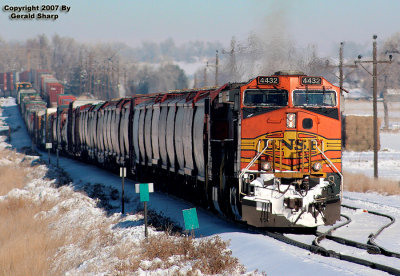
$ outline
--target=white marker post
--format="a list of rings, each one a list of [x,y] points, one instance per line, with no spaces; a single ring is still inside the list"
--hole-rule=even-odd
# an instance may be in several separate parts
[[[50,150],[52,147],[52,143],[46,143],[46,148],[48,151],[48,163],[50,166],[51,161],[50,163]]]
[[[122,210],[122,214],[124,214],[124,179],[126,176],[126,168],[124,167],[120,167],[120,176],[122,179],[122,189],[121,202]]]

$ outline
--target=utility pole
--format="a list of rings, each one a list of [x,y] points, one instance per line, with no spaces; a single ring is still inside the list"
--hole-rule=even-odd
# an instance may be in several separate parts
[[[82,71],[83,73],[82,66],[82,54],[80,50],[79,55],[79,91],[78,96],[80,93],[81,95],[83,91],[82,90]]]
[[[198,84],[197,73],[194,73],[194,83],[193,88],[197,88],[198,86]]]
[[[92,52],[89,53],[88,68],[88,92],[93,95],[92,86],[92,69],[93,57]]]
[[[333,68],[334,68],[338,67],[339,71],[339,76],[335,75],[339,80],[340,94],[340,109],[343,114],[345,106],[344,103],[344,92],[348,93],[348,92],[343,86],[344,81],[347,77],[344,77],[344,68],[357,68],[357,65],[351,64],[344,64],[343,51],[344,46],[344,42],[340,42],[339,55],[339,65],[329,65],[329,61],[327,59],[326,63],[326,67]],[[348,75],[352,73],[354,70],[350,72],[349,71]]]
[[[344,42],[342,42],[340,43],[339,54],[339,81],[340,93],[341,111],[344,112],[345,106],[344,96],[344,92],[348,92],[343,87],[344,77],[343,72],[343,68],[357,68],[357,66],[355,65],[344,65],[343,58],[343,52]],[[352,70],[349,74],[353,72]]]
[[[389,124],[388,97],[388,82],[387,77],[388,79],[388,75],[386,72],[384,78],[383,97],[384,116],[384,130],[386,130],[386,132],[389,128]],[[386,51],[385,54],[389,54],[389,58],[391,55],[392,54],[400,54],[400,51],[396,49],[391,49],[393,50]]]
[[[204,69],[204,87],[208,86],[207,85],[207,72],[208,62],[207,60],[206,67]]]
[[[377,88],[378,82],[377,77],[377,67],[378,63],[392,63],[392,55],[389,55],[389,61],[385,60],[379,61],[377,59],[377,42],[376,44],[377,35],[373,35],[373,61],[361,61],[361,55],[357,56],[359,60],[355,61],[355,64],[359,64],[363,69],[373,77],[373,123],[374,155],[374,177],[378,179],[378,127],[377,106]],[[372,75],[361,63],[373,63],[373,70]]]
[[[117,66],[116,71],[116,97],[121,97],[120,92],[120,67],[119,58],[117,55],[117,59],[116,61],[117,65],[115,66]]]
[[[344,103],[343,84],[343,48],[344,42],[342,42],[340,43],[339,54],[339,78],[340,96],[340,108],[341,112],[344,112],[344,107],[345,107]]]
[[[373,37],[373,114],[374,142],[374,177],[378,179],[378,133],[377,114],[377,49],[376,40],[377,36],[375,34]]]
[[[241,75],[238,68],[236,60],[236,53],[241,53],[240,47],[238,51],[236,49],[236,41],[234,37],[232,37],[231,42],[231,46],[229,51],[227,50],[222,49],[222,54],[228,54],[229,56],[228,69],[229,67],[229,77],[230,81],[240,81],[241,77]]]
[[[126,66],[126,65],[122,68],[124,68],[124,82],[125,96],[129,96],[127,94],[128,90],[127,77],[127,70],[125,66]]]
[[[206,66],[204,70],[204,86],[207,86],[207,68],[210,67],[215,67],[215,84],[216,88],[218,85],[219,69],[218,71],[219,63],[219,59],[218,50],[216,50],[216,58],[215,65],[209,65],[208,61],[207,60]]]
[[[215,86],[218,86],[218,72],[219,74],[218,70],[219,62],[218,50],[216,50],[216,57],[215,72]]]
[[[384,130],[386,130],[386,132],[389,128],[389,118],[387,102],[387,76],[385,73],[384,80],[384,84],[382,96],[383,98],[384,116]]]

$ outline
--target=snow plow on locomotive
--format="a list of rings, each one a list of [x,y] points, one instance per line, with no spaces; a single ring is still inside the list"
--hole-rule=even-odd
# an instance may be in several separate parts
[[[53,148],[61,150],[65,154],[113,169],[123,166],[128,167],[131,177],[141,181],[150,180],[160,187],[208,207],[224,215],[257,227],[292,229],[297,228],[314,228],[320,225],[332,224],[339,219],[342,184],[341,165],[341,122],[339,106],[339,89],[321,77],[311,77],[298,72],[278,72],[271,76],[260,76],[246,83],[228,83],[216,89],[193,90],[141,95],[109,101],[75,101],[42,118],[54,123],[38,124],[50,128],[40,132],[47,137],[37,140],[53,144]]]

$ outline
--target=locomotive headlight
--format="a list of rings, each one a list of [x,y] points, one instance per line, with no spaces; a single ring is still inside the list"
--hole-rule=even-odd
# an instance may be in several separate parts
[[[321,170],[322,168],[322,164],[318,162],[315,162],[312,166],[313,170],[316,171],[316,172]]]
[[[269,171],[271,168],[272,167],[270,162],[263,160],[261,160],[261,169],[265,171]]]
[[[290,128],[295,128],[296,126],[296,114],[294,113],[287,113],[287,127]]]

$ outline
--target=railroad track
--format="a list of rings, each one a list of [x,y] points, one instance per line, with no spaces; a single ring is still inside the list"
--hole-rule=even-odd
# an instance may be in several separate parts
[[[390,251],[381,246],[378,245],[375,240],[381,234],[383,230],[391,226],[395,222],[395,218],[389,215],[373,211],[366,210],[368,213],[383,217],[388,218],[390,221],[368,237],[368,243],[362,243],[355,241],[332,235],[335,230],[349,224],[352,220],[347,215],[340,215],[346,219],[344,222],[334,226],[324,232],[317,232],[314,240],[311,245],[286,236],[280,233],[266,231],[261,233],[278,240],[326,257],[330,257],[354,263],[395,275],[400,275],[400,270],[396,268],[369,260],[356,257],[340,253],[333,250],[327,249],[320,245],[320,242],[325,239],[331,240],[341,244],[365,250],[371,254],[378,254],[392,258],[400,258],[400,253]],[[347,205],[342,205],[342,207],[354,210],[361,209],[359,208]]]
[[[376,254],[380,254],[385,256],[399,258],[400,260],[400,253],[390,251],[381,246],[378,245],[375,240],[382,231],[390,226],[395,223],[396,219],[392,216],[378,212],[369,210],[367,210],[368,213],[387,218],[391,221],[384,225],[380,228],[378,230],[376,233],[372,233],[368,238],[368,241],[366,245],[368,245],[372,246],[376,249],[378,253],[373,253]],[[361,209],[359,208],[347,205],[342,205],[342,207],[343,207],[354,210]]]

